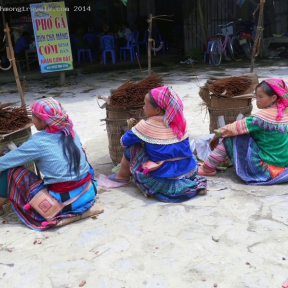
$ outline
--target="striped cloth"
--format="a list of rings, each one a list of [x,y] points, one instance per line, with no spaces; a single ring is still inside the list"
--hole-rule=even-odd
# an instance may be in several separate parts
[[[130,146],[130,167],[132,174],[135,183],[142,192],[143,193],[148,196],[152,196],[159,200],[159,201],[173,203],[184,202],[196,196],[196,195],[207,187],[207,181],[206,177],[200,176],[196,176],[198,170],[198,166],[197,166],[187,173],[176,178],[160,178],[150,175],[152,174],[145,175],[143,172],[142,166],[145,162],[149,160],[147,155],[142,145],[140,144],[137,144]]]
[[[278,176],[272,174],[268,171],[272,169],[267,169],[266,165],[263,165],[263,162],[259,155],[260,150],[257,144],[250,135],[242,135],[234,137],[225,138],[224,142],[226,151],[231,161],[233,162],[237,175],[249,185],[270,185],[288,182],[288,169],[286,168],[283,172],[277,171],[281,173]],[[275,178],[272,177],[276,176]]]
[[[206,160],[204,161],[203,166],[206,170],[215,171],[216,167],[221,163],[226,161],[227,159],[227,154],[224,145],[223,141],[222,140],[210,154]]]
[[[94,198],[97,191],[92,184],[87,192],[86,192],[75,201],[72,205],[77,201],[81,201],[81,199],[84,195],[87,201],[75,209],[71,211],[63,212],[49,221],[49,226],[42,226],[42,222],[46,220],[39,214],[33,209],[27,210],[23,208],[37,193],[39,191],[45,187],[43,181],[37,177],[34,173],[23,167],[17,167],[9,170],[8,177],[8,189],[9,193],[8,197],[13,209],[23,223],[29,227],[34,230],[41,231],[46,230],[52,226],[54,226],[61,220],[65,218],[70,218],[75,216],[82,215],[86,210],[90,209],[95,202]],[[65,201],[77,195],[69,195],[69,193],[64,193],[60,196],[67,194]],[[73,191],[77,190],[76,193],[81,193],[83,186],[78,188],[73,190]],[[90,199],[87,200],[88,195]],[[61,201],[60,199],[57,200]]]
[[[165,111],[164,120],[166,127],[171,127],[176,136],[180,139],[185,135],[186,129],[186,120],[183,113],[183,105],[182,101],[175,91],[171,88],[167,86],[161,86],[163,87],[158,87],[149,91],[150,94],[153,98],[159,107]]]
[[[246,122],[246,118],[239,120],[232,123],[224,126],[219,129],[222,137],[224,137],[224,138],[238,135],[247,134],[249,133]]]
[[[73,128],[73,124],[66,112],[62,107],[61,104],[51,97],[45,99],[41,99],[31,104],[30,107],[32,111],[38,118],[42,120],[48,125],[46,131],[50,133],[54,133],[63,132],[66,136],[71,135],[74,139],[75,135]]]
[[[274,91],[278,96],[277,102],[276,106],[277,106],[278,113],[276,117],[276,120],[280,120],[283,116],[283,111],[288,105],[288,88],[286,84],[283,79],[275,78],[271,78],[264,81],[274,90]]]

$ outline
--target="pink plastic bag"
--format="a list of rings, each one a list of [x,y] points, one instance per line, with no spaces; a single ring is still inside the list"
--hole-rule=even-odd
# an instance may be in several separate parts
[[[288,279],[282,284],[282,288],[288,288]]]
[[[106,175],[101,174],[96,178],[99,186],[105,188],[116,188],[124,186],[130,183],[131,183],[131,179],[129,182],[122,183],[110,180],[108,178]]]

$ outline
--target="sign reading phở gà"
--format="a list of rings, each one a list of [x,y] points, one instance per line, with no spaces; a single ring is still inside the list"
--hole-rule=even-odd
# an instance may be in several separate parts
[[[49,3],[30,4],[30,8],[34,31],[36,48],[40,67],[42,73],[60,71],[73,69],[71,48],[66,15],[66,8],[63,2],[51,2]]]

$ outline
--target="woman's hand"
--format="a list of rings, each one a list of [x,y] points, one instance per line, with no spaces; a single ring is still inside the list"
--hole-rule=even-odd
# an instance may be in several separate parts
[[[219,143],[219,138],[215,135],[212,139],[209,144],[211,151],[213,151]]]
[[[131,127],[133,127],[137,124],[137,120],[133,118],[131,118],[127,120],[128,131],[129,130],[133,128]]]
[[[221,138],[221,134],[220,129],[216,129],[218,130],[214,130],[215,134],[215,135],[212,139],[209,144],[211,151],[213,151],[219,143],[219,138]]]

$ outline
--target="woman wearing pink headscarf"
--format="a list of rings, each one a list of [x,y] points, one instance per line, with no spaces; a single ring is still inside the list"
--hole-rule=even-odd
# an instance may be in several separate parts
[[[225,126],[215,131],[216,135],[212,142],[220,138],[224,138],[212,152],[208,158],[199,169],[198,175],[212,176],[216,174],[216,167],[222,162],[226,161],[228,156],[233,163],[237,174],[237,175],[249,185],[265,185],[281,183],[288,181],[288,143],[288,89],[286,83],[281,79],[276,79],[272,78],[261,82],[257,85],[255,90],[257,107],[261,110],[253,115]]]
[[[78,135],[74,130],[72,121],[56,100],[52,98],[45,98],[37,101],[31,104],[32,116],[33,123],[39,132],[33,135],[19,147],[0,158],[0,215],[4,213],[2,205],[9,199],[13,209],[22,221],[29,227],[35,230],[42,231],[54,226],[62,221],[62,223],[80,218],[82,214],[90,209],[95,203],[94,199],[97,193],[96,186],[97,183],[93,180],[94,176],[94,172],[87,160]],[[79,195],[79,198],[69,205],[68,205],[57,215],[52,219],[47,221],[31,207],[29,203],[34,196],[40,191],[46,188],[51,196],[60,202],[64,202]],[[43,176],[43,180],[22,165],[34,161]]]
[[[206,194],[206,178],[196,176],[198,167],[195,159],[190,149],[188,135],[186,129],[186,121],[183,114],[183,104],[177,93],[167,86],[164,86],[153,89],[146,94],[144,102],[144,113],[148,118],[141,121],[129,131],[124,134],[121,139],[121,143],[126,149],[121,164],[119,172],[108,177],[111,180],[125,184],[130,182],[131,173],[133,179],[145,196],[152,196],[161,201],[166,202],[182,202],[190,199],[198,194]]]

